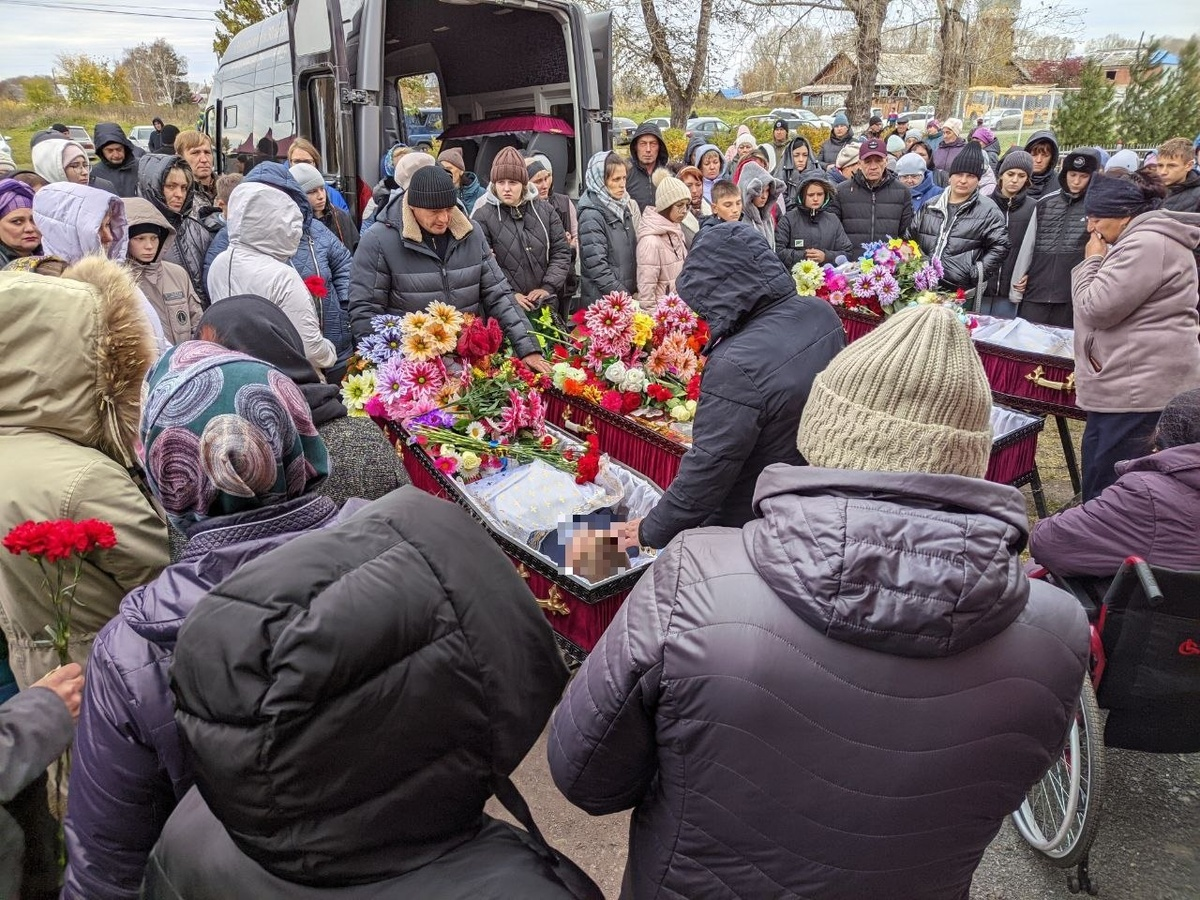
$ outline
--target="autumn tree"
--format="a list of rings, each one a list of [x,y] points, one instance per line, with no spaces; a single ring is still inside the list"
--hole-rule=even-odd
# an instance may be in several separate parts
[[[1055,85],[1061,87],[1079,87],[1084,63],[1082,57],[1068,57],[1061,59],[1050,58],[1042,60],[1030,68],[1030,78],[1034,84]]]
[[[1060,143],[1065,148],[1085,146],[1111,146],[1114,138],[1114,86],[1095,62],[1087,62],[1081,67],[1078,90],[1066,95],[1054,121],[1054,127]]]
[[[120,66],[128,81],[134,101],[141,105],[179,105],[189,101],[191,93],[187,80],[187,60],[165,40],[160,38],[151,43],[144,43],[126,50]]]
[[[47,77],[34,77],[27,80],[23,85],[25,102],[35,109],[45,108],[60,100],[60,96],[52,79]]]
[[[118,67],[104,60],[84,54],[61,54],[56,61],[58,79],[66,88],[68,104],[78,107],[91,107],[99,105],[125,103],[130,101],[128,81]]]
[[[236,34],[248,26],[263,20],[282,10],[285,5],[284,0],[221,0],[221,5],[215,14],[218,24],[213,44],[213,51],[218,56],[224,55],[230,41]]]

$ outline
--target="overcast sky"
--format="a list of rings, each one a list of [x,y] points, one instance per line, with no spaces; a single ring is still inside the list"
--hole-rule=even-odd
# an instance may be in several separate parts
[[[0,0],[0,18],[3,22],[4,49],[0,56],[0,77],[51,73],[58,54],[81,52],[117,60],[125,49],[162,36],[189,60],[189,79],[200,82],[210,79],[217,61],[210,50],[216,23],[211,14],[219,7],[219,0],[159,0],[159,5],[137,0]],[[1067,1],[1068,5],[1089,6],[1080,40],[1086,40],[1117,32],[1135,39],[1141,33],[1182,37],[1200,29],[1196,0],[1156,0],[1150,3],[1131,3],[1124,0],[1092,0],[1088,3]],[[132,15],[87,11],[82,8],[102,6],[136,14]],[[151,18],[148,13],[187,17],[183,19]]]

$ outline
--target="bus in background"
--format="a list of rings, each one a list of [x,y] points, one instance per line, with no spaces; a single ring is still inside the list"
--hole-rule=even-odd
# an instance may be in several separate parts
[[[424,102],[426,97],[402,97],[401,81],[437,83],[444,126],[441,147],[461,147],[467,166],[486,184],[494,156],[503,145],[546,154],[554,169],[556,190],[578,196],[589,155],[610,147],[611,95],[611,12],[588,14],[573,0],[294,0],[285,10],[235,34],[218,65],[203,128],[213,138],[220,171],[237,171],[238,160],[284,159],[296,136],[308,138],[320,152],[325,175],[360,211],[379,177],[381,155],[396,143],[409,143],[404,110]]]

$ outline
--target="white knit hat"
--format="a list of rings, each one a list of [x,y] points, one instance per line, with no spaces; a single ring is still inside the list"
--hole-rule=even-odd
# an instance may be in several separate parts
[[[936,305],[918,305],[900,311],[869,334],[845,347],[815,379],[801,418],[797,447],[811,466],[885,472],[923,472],[983,478],[991,451],[991,390],[967,330],[950,309]]]
[[[677,178],[671,175],[667,169],[661,168],[656,170],[651,181],[656,185],[655,208],[660,212],[664,212],[676,203],[691,200],[691,194],[687,185]]]
[[[952,131],[958,136],[962,135],[964,126],[962,118],[951,117],[946,119],[943,124],[943,129],[948,129]]]

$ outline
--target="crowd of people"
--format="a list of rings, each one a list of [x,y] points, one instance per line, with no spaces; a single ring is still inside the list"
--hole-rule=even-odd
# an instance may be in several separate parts
[[[62,895],[69,900],[247,897],[600,897],[583,871],[546,842],[509,776],[548,725],[552,777],[567,799],[595,815],[634,808],[623,896],[962,897],[999,825],[1056,758],[1073,715],[1088,653],[1087,619],[1073,597],[1025,574],[1024,548],[1060,573],[1112,576],[1126,555],[1193,569],[1200,503],[1199,140],[1167,139],[1152,158],[1059,146],[1048,130],[1002,154],[994,133],[952,118],[918,133],[873,118],[862,137],[840,116],[819,148],[778,122],[769,144],[740,133],[727,151],[696,138],[677,161],[652,123],[636,130],[629,158],[603,150],[586,161],[578,202],[561,192],[551,160],[506,146],[478,173],[456,145],[430,156],[399,145],[384,153],[370,205],[357,218],[322,173],[318,149],[301,137],[221,176],[207,134],[161,130],[145,154],[112,122],[96,126],[97,163],[53,128],[34,137],[33,168],[0,179],[0,334],[0,469],[7,486],[0,530],[27,520],[99,518],[114,525],[117,543],[82,562],[67,666],[42,636],[53,619],[35,562],[0,554],[0,619],[15,698],[0,706],[0,897],[57,897],[45,769],[72,741]],[[529,589],[495,543],[463,511],[411,488],[396,452],[371,419],[349,417],[338,387],[374,316],[417,311],[436,299],[498,323],[515,357],[548,373],[529,318],[545,307],[562,317],[617,290],[648,308],[677,292],[710,327],[691,448],[661,500],[645,517],[620,524],[621,543],[659,551],[572,684]],[[984,314],[1075,329],[1077,396],[1087,414],[1084,503],[1030,527],[1020,491],[983,480],[991,447],[991,390],[965,327],[941,305],[905,309],[850,346],[830,304],[795,292],[798,262],[838,263],[889,237],[910,237],[944,265],[946,291],[970,291]],[[524,830],[483,813],[494,794]]]

